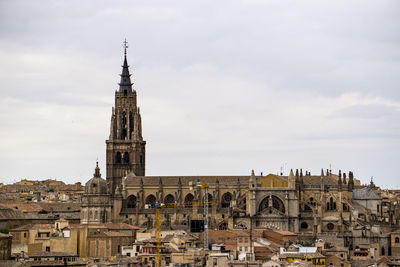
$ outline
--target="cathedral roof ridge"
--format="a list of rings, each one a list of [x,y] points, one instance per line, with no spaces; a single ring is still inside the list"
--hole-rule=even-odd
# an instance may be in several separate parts
[[[205,182],[209,184],[216,184],[218,180],[222,184],[226,184],[237,185],[239,179],[239,181],[244,184],[247,184],[250,178],[250,175],[244,176],[192,176],[145,176],[127,177],[126,182],[126,186],[133,185],[140,185],[140,179],[142,179],[144,185],[150,185],[159,186],[159,180],[161,179],[164,186],[172,185],[176,186],[181,178],[182,185],[189,185],[189,182],[194,182],[198,180]]]

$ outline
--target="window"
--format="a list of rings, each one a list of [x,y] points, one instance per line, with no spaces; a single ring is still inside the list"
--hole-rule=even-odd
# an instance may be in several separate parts
[[[230,206],[230,204],[232,200],[232,194],[230,192],[226,192],[228,193],[223,194],[221,203],[221,207],[224,208],[229,208]]]
[[[326,206],[326,210],[336,210],[336,203],[333,198],[334,197],[330,197],[329,202],[327,202]]]
[[[127,200],[127,208],[136,208],[136,203],[137,199],[135,195],[130,195]]]
[[[24,238],[28,237],[27,236],[27,233],[24,233]]]
[[[192,203],[194,199],[194,196],[190,193],[188,194],[187,194],[184,201],[185,203],[185,207],[192,207]]]
[[[67,230],[63,231],[63,233],[65,238],[69,238],[70,236],[70,231],[68,230]]]
[[[154,195],[150,194],[152,195],[147,196],[145,202],[145,204],[149,204],[152,205],[156,203],[156,199]]]
[[[122,160],[121,154],[122,153],[118,152],[116,154],[116,163],[119,164],[121,163],[121,158]]]
[[[328,223],[327,226],[328,231],[329,230],[333,230],[334,228],[334,224],[332,223]]]
[[[129,257],[132,255],[129,253],[125,254]]]
[[[400,241],[399,237],[396,237],[395,239],[395,243],[400,243]]]
[[[129,153],[127,152],[125,152],[123,158],[124,165],[125,164],[129,164]]]
[[[50,247],[48,246],[46,246],[46,252],[50,252]]]
[[[175,202],[175,198],[172,194],[168,194],[164,199],[164,203],[165,203],[167,207],[173,207],[173,205]]]
[[[306,222],[302,222],[300,226],[302,230],[303,229],[307,229],[308,228],[308,224]]]

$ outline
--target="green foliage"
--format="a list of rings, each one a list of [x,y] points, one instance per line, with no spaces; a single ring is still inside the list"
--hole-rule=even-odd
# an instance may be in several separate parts
[[[305,247],[307,247],[311,246],[311,243],[307,241],[303,240],[299,240],[298,243],[299,244]]]
[[[9,230],[5,228],[0,228],[0,233],[8,234],[9,232]]]

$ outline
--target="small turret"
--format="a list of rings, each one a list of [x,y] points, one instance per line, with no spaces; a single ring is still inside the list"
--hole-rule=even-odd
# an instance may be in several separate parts
[[[354,188],[354,179],[353,172],[350,171],[349,174],[348,189],[348,191],[352,192]]]
[[[137,111],[134,115],[134,128],[132,137],[133,141],[143,141],[142,132],[142,125],[141,121],[140,106],[139,108],[138,106]]]
[[[143,190],[143,179],[141,176],[140,181],[140,189]]]
[[[375,188],[376,187],[373,181],[373,177],[371,177],[370,183],[369,187],[371,188]]]
[[[98,167],[98,162],[96,162],[95,173],[94,172],[94,177],[101,177],[100,170],[99,165]]]
[[[303,173],[301,168],[300,170],[300,175],[299,182],[301,186],[302,189],[304,183],[303,178]]]
[[[338,186],[340,191],[342,188],[342,182],[341,175],[342,177],[341,170],[339,170],[338,177]]]
[[[249,188],[255,188],[256,186],[256,179],[254,170],[252,170],[251,175],[249,181]]]
[[[291,188],[295,188],[296,184],[296,179],[294,175],[293,171],[291,168],[288,178],[288,187]]]
[[[343,176],[343,184],[347,185],[345,184],[347,184],[346,178],[346,174],[344,171]]]

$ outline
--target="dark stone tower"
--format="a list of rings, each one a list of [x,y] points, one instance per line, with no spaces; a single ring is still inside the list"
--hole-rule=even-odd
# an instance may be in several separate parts
[[[132,86],[126,54],[127,43],[124,41],[125,51],[124,60],[119,88],[115,93],[115,105],[112,109],[110,132],[109,138],[106,142],[106,155],[107,179],[113,196],[116,190],[121,189],[121,179],[129,172],[133,172],[138,176],[145,176],[145,147],[146,143],[143,139],[142,134],[140,109],[137,105],[137,96],[136,91],[132,89]]]

